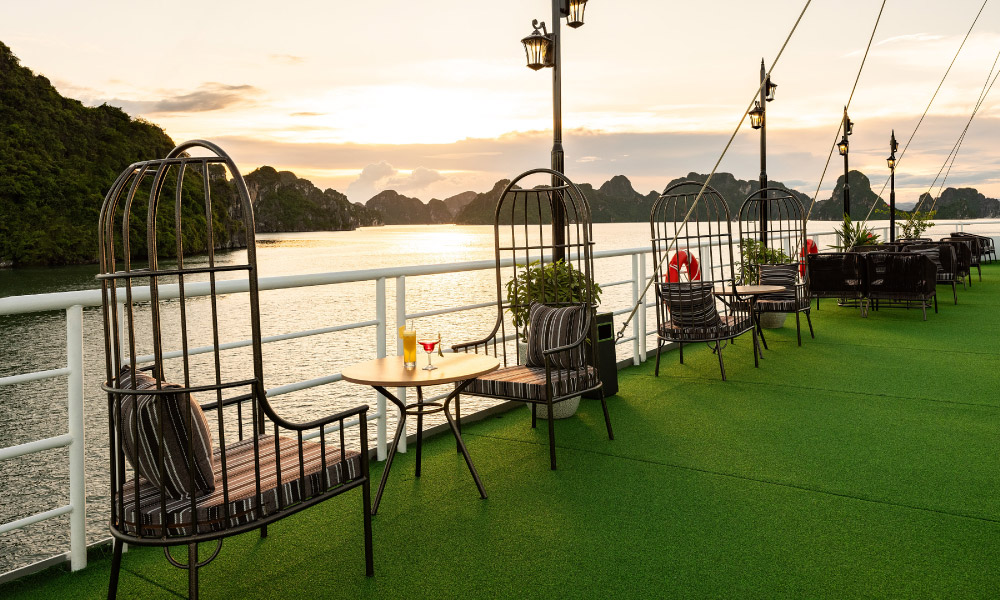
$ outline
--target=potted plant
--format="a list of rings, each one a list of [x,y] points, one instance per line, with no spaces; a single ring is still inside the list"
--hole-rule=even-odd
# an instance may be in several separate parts
[[[840,240],[840,244],[830,246],[830,248],[847,252],[856,246],[880,244],[880,236],[876,234],[862,223],[854,224],[848,215],[845,214],[843,223],[840,229],[835,228],[835,232],[837,233]]]
[[[916,210],[908,214],[907,219],[901,225],[903,232],[903,238],[919,238],[924,231],[935,225],[931,220],[935,215],[937,211],[922,211]]]
[[[591,291],[591,300],[595,308],[600,303],[601,287],[569,263],[558,260],[544,265],[537,261],[524,265],[517,265],[515,277],[506,283],[506,298],[514,325],[520,333],[517,341],[519,361],[523,365],[526,361],[529,318],[529,307],[532,302],[544,303],[579,303],[585,301],[588,285]],[[581,400],[578,396],[554,405],[553,410],[553,418],[565,418],[574,415]],[[548,418],[547,406],[539,405],[537,415],[543,418]]]

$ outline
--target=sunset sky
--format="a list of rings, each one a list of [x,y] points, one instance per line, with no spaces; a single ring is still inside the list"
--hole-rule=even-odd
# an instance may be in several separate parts
[[[551,20],[547,0],[372,2],[284,0],[171,4],[152,10],[135,2],[40,0],[36,2],[5,2],[0,12],[0,37],[30,69],[49,78],[62,93],[91,105],[107,102],[162,126],[176,142],[202,137],[220,143],[246,172],[263,164],[290,171],[363,202],[386,187],[426,200],[468,190],[485,191],[497,180],[548,163],[551,144],[551,72],[527,70],[520,39],[531,32],[531,19]],[[757,86],[761,57],[770,64],[806,1],[800,0],[736,1],[590,0],[584,28],[563,28],[563,114],[567,173],[573,180],[598,185],[617,173],[629,176],[639,193],[662,189],[669,180],[692,171],[709,172]],[[881,3],[876,0],[814,0],[772,76],[778,87],[776,100],[768,105],[768,176],[813,195]],[[851,165],[868,173],[877,192],[888,176],[885,160],[892,127],[903,148],[980,6],[982,0],[889,0],[850,111],[856,126],[851,141]],[[988,4],[897,172],[898,200],[909,203],[928,187],[968,119],[1000,48],[1000,6]],[[974,121],[948,182],[999,196],[1000,91],[994,88]],[[745,179],[758,177],[758,134],[745,124],[720,169]],[[835,153],[820,198],[825,198],[844,165]]]

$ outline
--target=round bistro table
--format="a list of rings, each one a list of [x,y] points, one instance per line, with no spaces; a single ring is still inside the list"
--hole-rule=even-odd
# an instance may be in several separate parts
[[[443,412],[482,498],[488,497],[461,436],[460,429],[448,409],[450,404],[473,379],[499,368],[499,360],[494,357],[475,354],[455,353],[437,357],[434,361],[435,370],[425,370],[420,366],[408,369],[403,366],[403,356],[384,357],[350,366],[342,370],[342,378],[347,381],[372,387],[400,409],[400,416],[371,512],[376,515],[400,438],[405,434],[406,416],[417,416],[416,477],[421,474],[422,419],[424,415]],[[450,383],[457,383],[454,390],[441,402],[427,402],[423,400],[422,387]],[[416,387],[417,403],[405,404],[386,389],[388,387]]]
[[[759,296],[774,293],[785,291],[786,287],[775,285],[756,284],[752,285],[737,285],[733,288],[715,288],[713,292],[717,295],[734,295],[738,298],[747,298],[750,304],[751,312],[753,323],[756,328],[764,349],[768,348],[760,322],[760,317],[756,309],[756,301]],[[757,357],[755,352],[755,367],[757,362]],[[754,349],[759,352],[759,348]]]

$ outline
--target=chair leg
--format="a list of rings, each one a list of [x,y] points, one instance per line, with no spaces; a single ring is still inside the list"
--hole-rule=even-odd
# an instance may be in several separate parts
[[[926,307],[926,303],[921,303],[922,310],[923,314],[923,320],[926,321],[927,319]]]
[[[603,388],[602,388],[600,392],[601,396],[601,402],[607,429],[609,440],[614,440],[613,432]]]
[[[189,600],[197,600],[198,596],[198,558],[197,543],[192,543],[188,545],[188,567],[189,589]]]
[[[938,312],[938,300],[935,292],[934,299],[934,306],[935,314],[939,313]]]
[[[366,576],[371,577],[374,575],[373,564],[373,550],[372,529],[371,506],[371,496],[370,477],[366,473],[365,480],[362,485],[362,493],[365,553],[366,572]]]
[[[723,382],[726,380],[724,365],[722,354],[722,350],[720,345],[718,341],[716,341],[716,351],[718,358]]]
[[[460,436],[461,434],[461,423],[460,400],[460,395],[456,395],[454,400],[455,410],[455,417],[456,427],[458,430]],[[456,452],[461,454],[461,449],[456,439]]]
[[[267,537],[268,535],[267,529],[267,525],[265,525],[260,528],[260,536],[262,539]]]
[[[801,341],[800,316],[797,310],[795,314],[796,316],[796,325],[797,337],[798,347],[802,345]]]
[[[755,368],[759,368],[759,357],[760,351],[758,342],[757,338],[757,334],[755,329],[751,328],[752,336],[753,348],[754,356]]]
[[[555,444],[554,423],[553,404],[550,397],[547,401],[548,411],[548,428],[550,452],[550,460],[551,470],[556,470],[556,455]]]
[[[810,311],[809,310],[805,311],[805,312],[810,332],[811,338],[815,339],[815,337],[813,327],[811,323]]]
[[[122,557],[123,543],[116,538],[113,543],[113,560],[109,583],[108,596],[108,600],[114,600],[117,596],[117,591]]]
[[[533,429],[536,428],[537,422],[537,404],[533,403],[531,405],[531,411],[532,415],[531,426]]]
[[[654,376],[658,377],[660,364],[661,352],[663,344],[663,340],[658,340],[656,358],[656,363],[654,371]]]
[[[683,343],[679,342],[679,352],[680,364],[684,364],[683,355]]]
[[[958,305],[957,304],[957,286],[956,284],[953,280],[951,284],[953,289],[954,304]]]

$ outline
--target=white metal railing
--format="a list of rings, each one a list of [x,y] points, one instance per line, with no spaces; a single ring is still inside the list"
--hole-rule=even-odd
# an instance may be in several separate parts
[[[68,555],[73,571],[86,567],[84,427],[83,309],[102,305],[100,289],[87,290],[0,298],[0,316],[61,310],[66,312],[66,367],[1,377],[0,386],[66,377],[69,424],[66,434],[0,449],[0,461],[61,447],[69,447],[69,504],[0,525],[0,534],[66,514],[70,516],[70,549]],[[403,323],[408,319],[461,312],[495,306],[495,302],[450,307],[409,313],[406,308],[406,278],[478,271],[495,268],[494,260],[270,277],[259,279],[259,290],[279,290],[362,282],[375,282],[375,318],[341,325],[269,336],[261,340],[267,343],[357,329],[375,328],[375,357],[386,357],[388,314],[386,280],[393,279],[395,283],[395,323]],[[595,260],[631,257],[630,278],[600,283],[603,289],[631,285],[631,305],[610,311],[616,316],[627,314],[639,300],[648,279],[647,262],[652,249],[645,247],[594,252]],[[655,304],[643,299],[643,310],[638,310],[631,324],[631,335],[618,340],[617,344],[631,343],[633,364],[639,364],[647,359],[647,337],[656,332],[647,328],[646,311]],[[387,450],[386,401],[378,394],[375,414],[368,418],[376,425],[376,449],[378,460],[384,460]],[[340,373],[271,388],[267,392],[270,397],[341,381]],[[248,280],[222,280],[215,283],[217,294],[247,293],[249,288]],[[209,295],[209,282],[185,284],[185,298]],[[977,220],[948,223],[957,231],[964,231],[966,226],[999,224],[1000,220]],[[161,300],[179,297],[178,285],[161,285],[158,292]],[[133,301],[149,301],[149,288],[134,288]],[[819,244],[824,237],[835,236],[834,231],[814,231],[807,235]],[[220,349],[246,347],[251,340],[237,340],[220,344]],[[212,345],[188,350],[193,354],[213,351]],[[165,358],[181,357],[181,351],[165,352]],[[399,398],[405,402],[405,387],[398,390]],[[883,238],[888,237],[888,227],[881,227]],[[405,439],[403,435],[399,451],[405,451]],[[397,353],[402,354],[401,341],[397,341]],[[152,356],[143,356],[139,361],[151,361]],[[504,266],[513,266],[513,261],[507,261]]]

